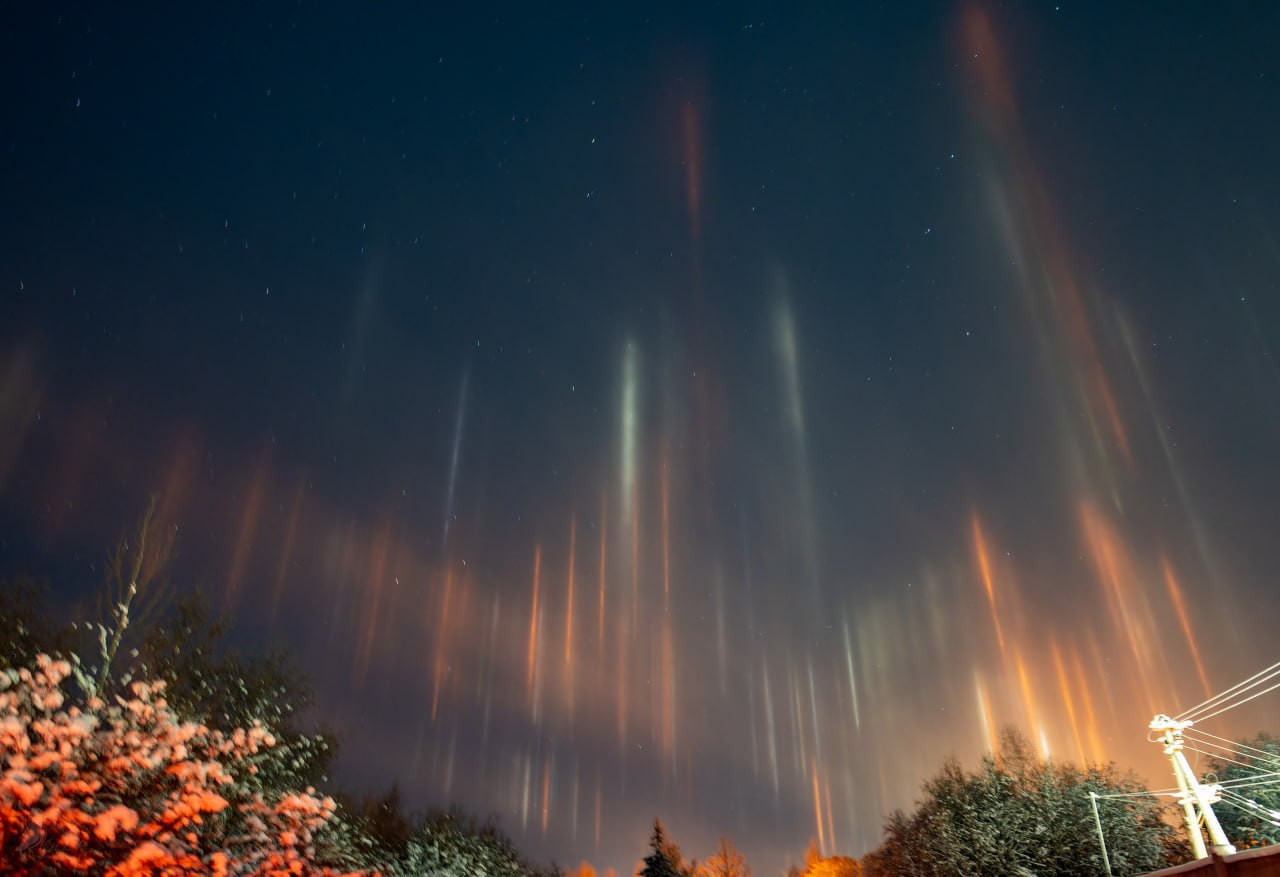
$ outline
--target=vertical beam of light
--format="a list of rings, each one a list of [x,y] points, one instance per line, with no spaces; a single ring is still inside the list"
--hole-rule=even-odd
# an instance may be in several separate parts
[[[664,613],[661,621],[662,635],[661,664],[662,674],[662,739],[663,751],[669,761],[671,776],[676,775],[676,693],[675,666],[670,613]]]
[[[532,602],[530,614],[528,647],[527,654],[527,686],[532,700],[534,693],[535,674],[538,642],[539,596],[540,581],[541,547],[539,542],[535,547],[534,570],[532,596]]]
[[[179,513],[184,508],[186,496],[196,465],[196,452],[194,444],[188,440],[180,440],[176,443],[172,459],[166,469],[155,511],[155,520],[160,523],[177,525]],[[5,413],[0,400],[0,420],[12,429],[12,420]],[[4,450],[0,447],[0,488],[3,488]],[[0,387],[0,399],[3,400],[4,390]],[[299,484],[304,483],[305,479],[300,477]],[[5,441],[0,437],[0,445]]]
[[[749,545],[748,530],[746,520],[746,512],[745,507],[740,510],[740,520],[742,555],[742,572],[747,604],[747,632],[752,638],[755,634],[754,601],[753,584]]]
[[[996,742],[994,734],[994,723],[984,683],[979,672],[975,669],[974,675],[976,696],[978,705],[978,712],[981,724],[983,737],[987,753],[994,753],[996,749]]]
[[[1048,758],[1047,743],[1044,738],[1044,733],[1035,702],[1034,691],[1020,650],[1015,650],[1015,660],[1021,696],[1024,708],[1027,714],[1029,733],[1033,739],[1040,739],[1044,756]]]
[[[434,679],[431,712],[432,724],[437,720],[441,687],[447,661],[447,641],[451,630],[450,619],[453,584],[453,566],[447,566],[446,570],[440,617],[430,627],[436,631],[436,646],[434,664]]]
[[[456,747],[458,731],[458,725],[455,719],[452,727],[449,750],[446,762],[444,781],[444,796],[447,801],[453,796],[451,792],[454,773],[454,768],[456,761]]]
[[[602,811],[602,782],[598,766],[597,768],[594,807],[594,848],[598,851],[600,845],[601,833]]]
[[[629,554],[628,559],[631,577],[631,612],[629,617],[630,631],[633,644],[638,634],[639,520],[639,505],[637,488],[639,445],[639,390],[638,353],[634,342],[628,340],[623,353],[622,384],[620,393],[619,442],[620,454],[619,471],[621,523],[619,529],[621,534],[629,535]]]
[[[1154,392],[1149,384],[1146,367],[1128,321],[1122,311],[1117,306],[1116,311],[1121,338],[1127,351],[1142,394],[1146,402],[1153,430],[1159,440],[1164,458],[1176,490],[1202,564],[1208,575],[1210,588],[1218,601],[1223,601],[1227,589],[1221,587],[1220,568],[1197,505],[1192,499],[1183,474],[1183,469],[1175,455],[1168,430],[1158,408]],[[1236,620],[1241,614],[1224,605],[1227,611],[1218,615],[1219,623],[1226,622],[1235,633]],[[1210,696],[1206,688],[1206,697]]]
[[[1105,658],[1097,638],[1091,629],[1087,634],[1089,653],[1091,664],[1092,679],[1096,682],[1095,689],[1100,688],[1106,707],[1105,711],[1100,709],[1099,713],[1104,716],[1114,716],[1120,713],[1113,685],[1114,668],[1109,656]]]
[[[638,635],[639,627],[639,606],[638,602],[639,566],[639,519],[638,498],[633,496],[634,507],[631,512],[630,519],[630,558],[631,608],[629,619],[631,636],[634,643]]]
[[[846,763],[846,768],[842,773],[844,792],[845,811],[847,822],[847,828],[851,837],[857,837],[859,821],[857,808],[855,802],[855,797],[853,773]]]
[[[385,261],[381,252],[375,250],[352,319],[350,340],[345,346],[348,351],[345,373],[339,392],[340,412],[347,413],[355,396],[359,377],[364,370],[367,342],[376,316],[382,266]]]
[[[659,771],[665,750],[663,748],[663,718],[662,707],[664,681],[661,642],[660,620],[650,625],[647,653],[650,668],[646,677],[646,685],[649,695],[649,707],[648,712],[650,728],[649,740],[651,748],[658,753]]]
[[[1086,763],[1085,751],[1080,731],[1073,697],[1059,646],[1056,639],[1051,639],[1051,650],[1060,693],[1067,713],[1078,757],[1082,765]]]
[[[722,696],[727,693],[728,655],[728,637],[727,632],[723,574],[718,565],[713,578],[713,596],[716,621],[716,636],[719,677],[719,687]]]
[[[784,296],[779,304],[776,314],[776,341],[782,365],[784,388],[784,399],[787,424],[794,436],[802,442],[805,437],[805,425],[800,384],[796,331],[788,301]]]
[[[820,725],[818,720],[816,694],[812,663],[811,655],[806,653],[806,665],[810,704],[811,720],[816,757],[818,761],[823,761],[823,756],[820,731]]]
[[[796,526],[805,573],[813,596],[817,599],[819,586],[819,563],[812,483],[807,452],[806,429],[799,369],[797,334],[789,301],[788,285],[780,270],[777,283],[781,293],[774,317],[775,345],[782,371],[782,408],[785,413],[784,422],[793,446],[797,512]]]
[[[619,752],[625,753],[627,737],[626,733],[628,698],[627,674],[629,647],[626,638],[620,629],[615,637],[618,649],[616,695],[617,699],[617,727],[619,739]]]
[[[496,593],[493,597],[493,606],[488,649],[486,653],[486,661],[490,671],[485,683],[484,706],[482,725],[482,743],[487,744],[490,726],[492,707],[494,680],[493,668],[495,664],[494,654],[497,648],[501,617],[501,595]]]
[[[759,781],[759,763],[758,740],[754,682],[752,670],[748,667],[747,674],[748,713],[750,718],[750,735],[752,751],[752,777],[754,781]]]
[[[347,592],[352,574],[351,565],[356,546],[355,521],[349,521],[341,538],[335,577],[337,585],[333,592],[332,608],[329,625],[330,641],[339,633],[339,623],[345,616],[343,611],[345,607]]]
[[[1146,709],[1154,714],[1157,700],[1151,692],[1151,671],[1152,651],[1146,626],[1141,623],[1138,616],[1138,608],[1133,606],[1127,585],[1133,578],[1124,545],[1109,526],[1102,514],[1086,501],[1081,501],[1081,511],[1087,540],[1097,572],[1105,585],[1114,622],[1123,633],[1131,651],[1146,700]]]
[[[1105,759],[1105,751],[1102,744],[1092,696],[1084,671],[1078,650],[1072,648],[1072,662],[1077,689],[1081,693],[1081,697],[1085,710],[1085,719],[1088,735],[1091,758],[1093,763],[1103,763]]]
[[[277,617],[286,579],[292,558],[306,485],[305,475],[299,475],[292,499],[284,537],[281,546],[272,594],[272,620]]]
[[[476,625],[480,640],[480,647],[477,655],[476,668],[473,674],[475,683],[474,694],[474,705],[479,706],[483,703],[485,690],[490,686],[494,670],[489,658],[492,648],[492,641],[496,635],[496,627],[494,620],[499,605],[496,595],[488,595],[488,624],[483,623],[486,615],[482,607],[478,607],[476,615]],[[480,601],[484,602],[485,596],[481,595]]]
[[[242,507],[241,519],[225,589],[226,608],[233,608],[238,600],[239,590],[247,570],[249,558],[258,531],[262,503],[266,492],[266,482],[269,476],[269,463],[265,453],[260,459],[251,478]]]
[[[796,776],[800,778],[804,777],[804,765],[810,762],[804,725],[804,709],[801,699],[801,693],[794,664],[788,660],[788,689],[789,695],[788,702],[792,724],[793,750],[794,767]]]
[[[701,180],[702,172],[701,127],[699,108],[692,100],[686,100],[681,107],[681,117],[683,137],[683,153],[686,176],[686,201],[692,241],[696,250],[700,239]]]
[[[769,753],[771,772],[775,801],[779,798],[780,792],[775,720],[770,690],[767,658],[762,657],[762,684],[768,734]]]
[[[876,759],[876,765],[879,794],[879,800],[883,809],[883,804],[889,800],[887,789],[887,782],[885,774],[885,762],[881,759]]]
[[[812,789],[813,793],[815,822],[817,826],[819,850],[820,854],[825,855],[827,846],[823,812],[817,772],[817,759],[810,761],[811,767]]]
[[[377,629],[381,614],[383,593],[386,587],[387,561],[392,539],[390,519],[384,519],[375,530],[370,548],[369,563],[365,577],[367,596],[362,602],[364,611],[363,626],[356,663],[357,679],[363,680],[367,672],[377,634]]]
[[[669,480],[667,447],[665,440],[662,446],[660,468],[661,479],[660,490],[661,521],[662,557],[662,567],[664,611],[669,611],[670,595],[670,539],[669,516]]]
[[[565,666],[572,666],[573,616],[575,581],[576,531],[576,517],[571,516],[568,565],[565,634]],[[572,687],[572,678],[570,674],[570,684]]]
[[[639,420],[638,415],[638,374],[637,353],[634,343],[628,341],[624,350],[620,399],[620,445],[619,478],[621,492],[620,503],[624,533],[631,523],[631,517],[634,513],[636,488]]]
[[[825,808],[827,832],[827,837],[833,851],[837,848],[837,842],[835,834],[832,810],[830,788],[830,780],[829,775],[824,771],[823,782],[823,795]]]
[[[1185,605],[1181,589],[1178,583],[1171,566],[1166,556],[1161,555],[1161,567],[1168,591],[1193,660],[1206,698],[1212,697],[1212,693]]]
[[[527,832],[528,822],[528,815],[530,795],[531,771],[531,757],[526,753],[523,758],[524,763],[523,776],[523,783],[521,801],[521,817],[522,831]]]
[[[1042,328],[1052,322],[1060,332],[1090,423],[1105,420],[1126,463],[1133,465],[1129,440],[1095,340],[1086,309],[1051,202],[1048,189],[1031,157],[1026,138],[1019,127],[1012,77],[987,14],[977,3],[967,7],[962,24],[967,61],[971,57],[978,71],[981,86],[978,104],[986,129],[1003,147],[1013,168],[1010,175],[1023,191],[1023,201],[1031,207],[1031,216],[1018,224],[1027,228],[1025,246],[1011,246],[1011,250],[1038,251],[1047,283],[1043,285],[1046,302],[1032,302]],[[1099,442],[1099,448],[1105,460],[1106,450]]]
[[[843,636],[847,670],[853,714],[855,721],[855,729],[860,732],[860,713],[851,642],[847,618],[843,624]]]
[[[578,762],[575,760],[572,788],[571,805],[571,834],[572,840],[576,843],[578,830],[579,816],[579,790],[580,782]]]
[[[541,812],[541,834],[544,839],[548,828],[550,810],[551,778],[554,762],[550,754],[544,757],[542,781],[541,802],[540,806]]]
[[[601,497],[600,531],[598,586],[598,625],[597,634],[599,657],[603,663],[605,635],[605,623],[607,576],[607,506],[605,492],[602,488]]]
[[[450,459],[449,477],[447,486],[441,547],[442,556],[447,556],[447,552],[454,504],[455,490],[459,465],[460,450],[462,442],[469,383],[469,369],[463,371]]]
[[[977,512],[971,514],[971,527],[974,546],[980,573],[986,592],[999,647],[1002,657],[1005,652],[1005,640],[996,601],[995,586],[990,566],[988,548]]]

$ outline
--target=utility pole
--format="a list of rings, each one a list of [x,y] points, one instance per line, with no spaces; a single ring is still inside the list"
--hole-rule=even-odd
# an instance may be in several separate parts
[[[1090,796],[1095,824],[1098,835],[1106,873],[1107,877],[1113,877],[1110,861],[1100,820],[1098,805],[1099,796],[1096,792],[1090,791]]]
[[[1227,839],[1211,805],[1221,799],[1221,786],[1204,786],[1199,783],[1183,752],[1183,729],[1193,724],[1191,720],[1179,722],[1164,714],[1157,714],[1148,726],[1159,735],[1155,742],[1164,743],[1163,753],[1169,757],[1180,792],[1179,798],[1192,847],[1197,858],[1204,858],[1208,855],[1200,826],[1201,821],[1207,830],[1214,854],[1225,856],[1236,852],[1235,848]]]

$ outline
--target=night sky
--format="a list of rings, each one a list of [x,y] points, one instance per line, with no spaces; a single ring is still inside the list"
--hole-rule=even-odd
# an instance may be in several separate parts
[[[877,844],[885,812],[908,805],[948,753],[972,765],[1007,724],[1055,758],[1113,758],[1162,787],[1173,783],[1145,729],[1154,712],[1182,710],[1276,660],[1280,389],[1280,4],[687,4],[596,7],[476,4],[470,13],[303,2],[156,6],[33,4],[3,13],[0,191],[0,574],[39,573],[71,609],[91,603],[106,550],[155,494],[159,518],[180,533],[175,589],[205,588],[250,648],[287,647],[316,682],[318,720],[344,736],[336,780],[359,791],[400,783],[409,802],[493,812],[527,854],[630,872],[658,815],[689,854],[703,857],[727,833],[763,875],[799,859],[811,836],[826,850],[858,856]],[[1280,727],[1275,696],[1205,727],[1227,737]]]

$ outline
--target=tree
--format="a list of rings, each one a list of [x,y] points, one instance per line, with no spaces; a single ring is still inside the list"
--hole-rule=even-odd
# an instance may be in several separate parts
[[[751,877],[751,868],[747,865],[744,855],[736,849],[728,839],[721,837],[716,851],[701,864],[696,873],[698,877]]]
[[[53,617],[49,610],[48,590],[28,575],[20,575],[0,585],[0,671],[30,666],[38,655],[44,653],[61,655],[69,653],[73,647],[73,632],[70,626]]]
[[[278,742],[255,774],[255,781],[264,787],[299,788],[324,782],[337,747],[333,735],[304,731],[296,726],[297,716],[311,705],[311,690],[304,676],[282,652],[246,656],[228,646],[229,624],[213,616],[205,599],[197,592],[172,601],[166,579],[176,546],[174,531],[155,529],[153,499],[132,532],[123,536],[106,560],[103,587],[98,596],[97,620],[66,623],[49,613],[47,593],[25,575],[0,585],[0,669],[26,666],[40,653],[69,659],[76,682],[87,697],[124,695],[135,678],[166,682],[166,700],[178,716],[225,732],[249,726],[256,720],[271,726]]]
[[[129,676],[140,674],[164,680],[170,705],[181,715],[223,731],[259,720],[273,727],[279,742],[268,763],[262,765],[258,775],[263,784],[278,787],[300,787],[324,783],[336,750],[336,739],[330,734],[305,731],[297,726],[298,715],[308,709],[312,702],[311,688],[303,673],[280,650],[262,655],[244,655],[228,645],[229,626],[225,620],[213,617],[206,599],[198,593],[177,600],[147,623],[137,635],[137,645],[122,668]]]
[[[1261,733],[1252,739],[1239,742],[1229,754],[1211,760],[1203,782],[1228,784],[1223,800],[1213,808],[1229,840],[1239,849],[1244,849],[1280,843],[1280,776],[1280,742],[1267,733]],[[1236,782],[1242,785],[1231,788]]]
[[[812,839],[805,855],[805,866],[803,870],[795,869],[796,877],[861,877],[862,871],[861,864],[856,860],[846,856],[839,856],[823,857],[817,845],[816,839]]]
[[[1130,796],[1099,799],[1099,815],[1114,873],[1136,873],[1158,869],[1172,862],[1185,847],[1173,827],[1161,819],[1160,805],[1131,773],[1121,773],[1112,765],[1092,765],[1084,768],[1039,758],[1016,731],[1003,734],[997,753],[984,757],[977,771],[966,773],[954,758],[947,761],[939,773],[923,785],[924,798],[910,816],[897,811],[887,820],[884,845],[864,859],[864,870],[877,875],[981,875],[985,874],[1092,875],[1102,872],[1103,866],[1089,793]]]
[[[685,864],[681,853],[677,845],[667,837],[666,832],[660,820],[655,818],[653,833],[650,840],[651,853],[645,857],[643,867],[637,877],[687,877],[690,870]]]
[[[482,823],[456,810],[411,817],[404,812],[398,789],[347,808],[316,791],[334,754],[332,739],[296,728],[297,714],[311,702],[307,680],[282,653],[246,657],[227,646],[227,627],[199,596],[170,601],[164,577],[173,551],[172,534],[156,531],[150,508],[109,559],[105,591],[96,622],[74,626],[51,616],[44,594],[26,577],[0,584],[0,861],[6,874],[29,875],[81,871],[113,877],[161,874],[270,875],[377,871],[388,877],[486,875],[493,877],[562,877],[559,867],[527,864],[493,822]]]
[[[427,874],[437,877],[472,877],[476,875],[496,877],[558,877],[562,872],[554,865],[544,868],[531,866],[522,859],[508,838],[501,832],[493,821],[481,822],[456,808],[446,812],[431,814],[419,822],[407,842],[405,856],[386,870],[392,874],[412,875]]]
[[[78,702],[64,690],[72,669],[70,662],[39,655],[32,666],[0,673],[0,853],[7,874],[28,875],[75,871],[112,875],[188,874],[250,875],[327,873],[318,837],[335,812],[334,802],[311,789],[265,792],[235,778],[252,775],[262,754],[277,743],[270,730],[260,723],[227,734],[179,718],[166,704],[163,681],[136,681],[111,703],[92,695]]]
[[[99,621],[88,628],[97,634],[99,645],[99,665],[92,675],[84,671],[78,660],[72,663],[78,680],[89,696],[108,694],[107,686],[112,680],[112,665],[120,651],[133,619],[146,617],[157,607],[163,594],[164,579],[176,548],[176,528],[157,533],[152,525],[156,502],[152,495],[133,535],[124,534],[106,560],[106,588],[99,594]],[[118,685],[128,685],[128,675],[117,674]]]

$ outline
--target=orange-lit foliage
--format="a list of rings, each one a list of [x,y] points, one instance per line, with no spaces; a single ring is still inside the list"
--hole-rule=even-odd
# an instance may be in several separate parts
[[[0,855],[8,874],[91,873],[119,877],[166,874],[271,875],[331,873],[317,863],[316,834],[334,815],[335,803],[308,790],[269,796],[253,786],[258,761],[277,741],[262,724],[225,733],[179,719],[165,703],[163,682],[136,682],[111,705],[92,697],[82,707],[71,704],[61,687],[72,671],[69,662],[40,655],[34,667],[0,674]]]

